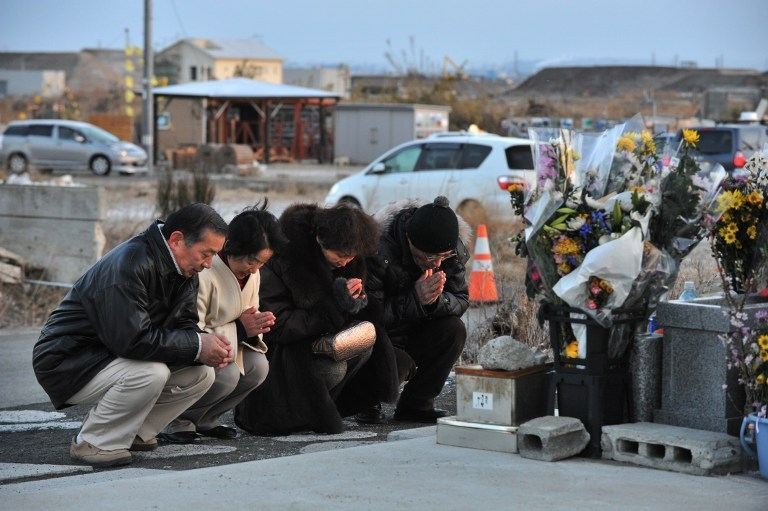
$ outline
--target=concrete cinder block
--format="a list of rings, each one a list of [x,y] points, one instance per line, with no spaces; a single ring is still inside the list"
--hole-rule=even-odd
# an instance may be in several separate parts
[[[577,455],[584,450],[588,443],[590,438],[582,423],[578,419],[570,417],[544,416],[527,422],[518,428],[518,447],[520,455],[526,458],[545,461],[555,461]]]
[[[710,475],[741,472],[741,450],[738,439],[722,433],[644,422],[639,423],[603,426],[601,439],[603,458],[652,468],[696,475]]]

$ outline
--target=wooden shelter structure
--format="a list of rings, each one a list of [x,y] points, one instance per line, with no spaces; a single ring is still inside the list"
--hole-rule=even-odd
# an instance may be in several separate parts
[[[331,109],[339,100],[341,96],[322,90],[266,82],[245,78],[192,82],[153,89],[155,122],[157,129],[157,114],[167,109],[172,101],[178,98],[200,100],[202,108],[202,130],[200,143],[247,144],[253,148],[257,159],[265,163],[277,160],[302,160],[315,157],[321,164],[332,159]],[[153,149],[157,155],[157,141]]]

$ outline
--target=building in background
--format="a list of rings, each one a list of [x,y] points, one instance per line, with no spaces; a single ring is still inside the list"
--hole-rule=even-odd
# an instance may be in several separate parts
[[[283,79],[285,84],[323,90],[334,93],[345,99],[349,99],[351,92],[351,74],[348,66],[344,65],[339,65],[334,67],[289,68],[283,69]]]
[[[39,95],[45,98],[55,98],[64,94],[65,90],[65,75],[64,71],[52,70],[14,71],[16,70],[0,70],[0,98],[8,96],[35,95]]]
[[[170,85],[197,81],[218,80],[236,77],[244,77],[277,84],[283,83],[283,58],[273,50],[257,39],[213,39],[189,38],[180,40],[157,53],[155,60],[155,76],[167,78]]]
[[[402,143],[418,138],[424,138],[432,134],[448,131],[450,107],[439,105],[405,104],[369,104],[340,104],[335,107],[334,118],[334,157],[347,157],[350,163],[361,164],[370,162],[384,152]]]

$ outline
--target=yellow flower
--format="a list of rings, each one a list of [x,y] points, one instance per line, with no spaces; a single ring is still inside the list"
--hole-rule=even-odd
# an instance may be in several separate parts
[[[756,377],[756,382],[761,385],[765,383],[766,381],[766,376],[763,374],[761,374]]]
[[[740,230],[736,224],[737,223],[730,222],[725,228],[727,233],[734,233],[734,234]]]
[[[753,240],[756,239],[757,233],[757,231],[756,226],[753,225],[747,228],[747,234],[749,238]]]
[[[569,274],[572,270],[571,266],[566,262],[565,262],[558,264],[558,273],[561,275],[565,275]]]
[[[566,236],[560,236],[555,242],[552,249],[554,254],[569,255],[580,254],[580,247],[578,243],[573,239]]]
[[[733,244],[736,240],[736,236],[734,233],[730,232],[726,232],[723,238],[727,245],[728,244]]]
[[[643,144],[643,150],[646,155],[650,155],[655,154],[657,148],[654,140],[652,134],[648,131],[644,131],[641,133],[641,137]]]
[[[760,347],[760,348],[765,349],[763,350],[768,349],[768,334],[764,334],[759,336],[757,342]]]
[[[683,139],[686,145],[692,148],[698,144],[699,140],[699,134],[696,130],[688,129],[683,129]]]
[[[631,133],[626,133],[620,137],[617,143],[617,149],[621,151],[625,151],[630,152],[634,151],[636,147],[636,144],[634,139],[634,135]]]
[[[522,183],[513,183],[509,185],[508,184],[507,191],[510,192],[516,192],[523,191],[524,187]]]
[[[756,206],[760,206],[761,205],[763,201],[763,197],[761,192],[757,190],[753,190],[747,197],[747,202],[751,204]]]
[[[759,353],[760,358],[764,361],[768,361],[768,349],[761,349]]]
[[[738,209],[742,208],[746,200],[744,194],[739,190],[734,190],[733,193],[733,207],[737,209]]]
[[[574,340],[569,343],[565,348],[565,356],[568,358],[578,358],[578,342]]]

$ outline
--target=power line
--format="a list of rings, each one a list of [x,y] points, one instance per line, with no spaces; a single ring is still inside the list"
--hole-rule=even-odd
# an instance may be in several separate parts
[[[185,38],[188,37],[188,36],[178,11],[175,0],[171,0],[171,4],[176,18],[181,30],[182,34]]]

